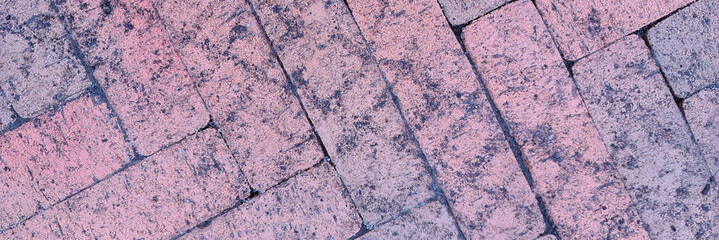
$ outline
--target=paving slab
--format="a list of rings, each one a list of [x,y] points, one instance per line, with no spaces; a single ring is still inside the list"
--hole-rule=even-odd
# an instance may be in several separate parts
[[[440,0],[438,1],[451,25],[460,25],[465,24],[497,8],[510,1],[511,0]]]
[[[120,129],[117,118],[112,115],[107,105],[87,96],[83,96],[68,103],[57,112],[50,112],[28,122],[13,130],[0,135],[0,193],[0,230],[5,229],[41,210],[49,207],[68,196],[109,175],[131,160],[133,154]]]
[[[361,220],[349,197],[346,193],[338,176],[329,163],[323,163],[290,179],[217,218],[208,224],[193,230],[180,239],[347,239],[360,230]]]
[[[464,29],[462,36],[468,51],[500,113],[507,122],[511,134],[517,143],[534,181],[536,191],[544,201],[549,215],[562,239],[594,239],[599,238],[648,239],[647,234],[618,173],[602,141],[550,36],[532,2],[524,0],[511,3],[475,21]]]
[[[653,52],[673,91],[677,97],[684,98],[704,88],[711,86],[719,86],[719,45],[716,41],[719,37],[719,4],[713,0],[699,0],[670,16],[648,30],[647,36]]]
[[[545,227],[534,193],[530,188],[506,140],[468,59],[462,50],[436,1],[429,0],[384,2],[376,0],[349,0],[348,4],[358,24],[380,64],[381,69],[392,86],[408,122],[436,175],[439,185],[444,191],[462,230],[467,237],[479,239],[533,239],[543,232]]]
[[[262,191],[293,175],[296,171],[308,168],[322,159],[324,155],[298,100],[288,86],[288,81],[281,68],[246,1],[156,0],[156,6],[167,27],[168,31],[191,75],[197,81],[201,95],[207,104],[215,122],[221,130],[233,152],[240,162],[243,170],[254,189]]]
[[[562,0],[536,0],[536,5],[564,57],[568,60],[576,60],[602,48],[690,3],[695,0]]]
[[[712,173],[716,176],[715,181],[719,178],[719,89],[706,89],[687,98],[683,105],[684,112],[688,123],[697,142]]]
[[[399,217],[372,230],[359,238],[363,240],[378,239],[428,239],[462,239],[454,220],[447,208],[438,201],[435,200],[425,205],[411,210],[406,214]]]
[[[249,188],[236,163],[217,131],[210,129],[198,133],[129,167],[107,179],[26,221],[2,235],[10,239],[49,239],[60,238],[77,239],[81,238],[94,239],[121,238],[126,239],[158,238],[167,239],[213,216],[230,207],[236,202],[249,196]]]
[[[416,146],[397,108],[393,102],[385,81],[346,5],[341,1],[304,0],[291,2],[281,1],[253,0],[252,3],[279,57],[297,90],[318,133],[344,181],[365,222],[375,225],[434,196],[430,187],[431,179],[425,168]]]
[[[12,111],[11,106],[8,99],[7,99],[2,90],[0,90],[0,132],[2,132],[11,123],[15,120],[14,116],[14,112]]]
[[[575,63],[572,69],[580,92],[607,149],[614,160],[641,217],[653,239],[702,239],[719,238],[719,236],[712,236],[715,224],[709,211],[716,208],[714,204],[717,198],[716,187],[710,180],[712,175],[697,145],[692,139],[691,133],[663,78],[644,41],[636,35],[630,35],[599,51]],[[702,193],[706,186],[714,190]]]
[[[61,16],[66,18],[71,32],[94,70],[94,76],[100,84],[112,106],[126,127],[130,139],[140,154],[147,156],[168,145],[176,142],[203,127],[209,122],[209,115],[186,70],[175,50],[150,1],[146,0],[135,1],[131,0],[114,1],[104,0],[61,1],[58,6]]]
[[[3,2],[0,6],[0,67],[0,85],[15,110],[21,117],[30,118],[37,116],[49,108],[70,97],[76,96],[91,85],[83,65],[73,54],[70,41],[66,36],[66,32],[62,23],[57,14],[50,7],[50,1],[44,0],[32,0],[22,1],[12,0]]]

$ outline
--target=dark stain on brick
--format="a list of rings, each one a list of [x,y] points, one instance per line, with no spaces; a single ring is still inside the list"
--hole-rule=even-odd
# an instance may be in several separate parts
[[[230,31],[230,38],[229,43],[231,44],[238,39],[242,40],[243,39],[248,35],[248,28],[242,25],[235,25]]]
[[[110,15],[112,12],[113,8],[109,0],[103,0],[100,5],[100,6],[102,10],[105,15]]]

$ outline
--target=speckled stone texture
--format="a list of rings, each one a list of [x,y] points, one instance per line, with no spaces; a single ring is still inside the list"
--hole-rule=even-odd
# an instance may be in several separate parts
[[[641,28],[683,6],[694,0],[536,0],[536,5],[563,55],[568,60],[576,60],[602,48]]]
[[[719,179],[719,150],[719,89],[707,89],[697,93],[686,99],[683,105],[684,112],[688,123],[709,167],[715,175],[715,181]]]
[[[288,74],[298,91],[310,117],[346,185],[364,220],[371,225],[377,224],[434,196],[430,187],[431,179],[425,168],[416,146],[392,99],[376,61],[370,53],[349,11],[342,1],[302,0],[298,1],[252,0],[253,5]]]
[[[462,239],[452,216],[445,207],[440,202],[435,200],[425,205],[411,210],[406,214],[399,217],[357,238],[362,240],[385,239],[410,239],[417,240],[424,239],[428,240],[441,239]]]
[[[246,1],[156,0],[156,6],[191,75],[199,85],[199,91],[207,104],[215,122],[221,130],[253,188],[262,191],[289,177],[297,171],[305,169],[320,161],[323,156],[319,145],[303,112],[298,100],[287,86],[288,80],[283,73]]]
[[[438,0],[439,4],[441,4],[444,14],[451,25],[460,25],[465,24],[497,8],[510,1],[511,0]]]
[[[215,219],[207,225],[197,228],[185,235],[180,239],[347,239],[359,230],[361,222],[356,210],[344,190],[337,174],[328,163],[322,163],[317,166],[292,178],[287,181]]]
[[[0,88],[0,133],[4,131],[9,125],[11,123],[15,120],[13,110],[12,112],[11,106],[3,91]]]
[[[131,160],[132,152],[125,140],[115,118],[111,114],[106,104],[95,102],[98,101],[85,95],[65,105],[60,111],[46,113],[10,132],[0,135],[0,207],[0,231],[41,210],[49,207],[66,197],[109,175]]]
[[[713,205],[717,198],[716,185],[710,182],[711,173],[699,149],[693,140],[689,129],[644,41],[636,35],[631,35],[577,62],[572,69],[580,92],[610,154],[616,163],[619,171],[644,223],[653,239],[717,239],[719,236],[713,234],[712,229],[716,226],[709,211],[717,207]],[[706,187],[712,191],[703,192]]]
[[[7,0],[0,5],[0,59],[0,85],[17,113],[22,117],[28,118],[35,117],[46,109],[69,97],[75,96],[90,86],[91,82],[87,79],[85,70],[80,61],[74,56],[70,41],[66,36],[64,27],[57,15],[50,7],[50,1],[44,0]]]
[[[377,0],[349,0],[348,4],[358,24],[379,62],[381,68],[399,100],[401,107],[431,166],[436,169],[439,185],[443,189],[465,235],[477,239],[534,239],[544,231],[544,223],[534,194],[526,181],[493,113],[468,60],[446,22],[438,4],[431,0],[385,2]]]
[[[711,86],[719,86],[719,47],[719,5],[716,0],[699,0],[667,18],[648,30],[647,37],[654,53],[672,89],[678,98],[684,98],[704,88]]]
[[[555,224],[561,239],[593,239],[609,237],[615,239],[648,239],[647,234],[613,163],[602,142],[550,36],[532,2],[523,0],[506,5],[464,28],[462,36],[469,53],[501,114],[508,123],[510,132],[517,142],[534,181],[536,191],[545,202],[549,216]]]
[[[94,76],[100,84],[112,106],[126,126],[129,137],[141,155],[149,155],[170,144],[178,141],[206,125],[209,120],[209,116],[180,59],[176,53],[150,1],[146,0],[133,1],[129,0],[80,0],[78,1],[65,1],[58,5],[61,16],[67,19],[70,30],[86,57],[88,62],[94,69]]]
[[[217,214],[249,195],[249,189],[245,180],[239,172],[239,168],[216,131],[211,129],[200,132],[145,159],[19,225],[3,235],[9,239],[54,239],[58,238],[77,239],[108,239],[112,238],[131,239],[145,239],[150,238],[167,239]]]

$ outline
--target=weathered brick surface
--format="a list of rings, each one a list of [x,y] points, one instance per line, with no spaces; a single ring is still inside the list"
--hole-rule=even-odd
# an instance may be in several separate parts
[[[549,215],[556,225],[559,236],[564,239],[595,239],[600,238],[649,239],[611,159],[604,146],[568,73],[540,16],[530,1],[522,0],[507,5],[469,25],[463,32],[464,42],[502,116],[507,120],[512,135],[516,140],[532,175],[537,191],[545,202]]]
[[[149,0],[132,1],[128,0],[113,1],[105,0],[83,0],[79,1],[66,1],[59,5],[61,15],[66,18],[72,33],[95,70],[94,75],[100,83],[113,107],[126,126],[130,140],[134,143],[139,153],[145,155],[152,154],[164,146],[178,141],[207,124],[209,116],[179,57],[175,52],[153,7]]]
[[[439,185],[444,190],[465,235],[478,239],[535,239],[545,228],[536,199],[514,157],[474,73],[469,62],[447,23],[437,2],[432,0],[383,2],[375,0],[352,0],[348,2],[357,22],[379,62],[380,67],[391,84],[409,123],[432,167],[436,168]]]
[[[719,4],[714,0],[699,0],[662,21],[648,31],[648,38],[657,59],[669,83],[677,97],[684,98],[706,87],[719,85],[719,48],[717,41],[719,37]]]
[[[316,128],[358,208],[365,221],[371,224],[376,224],[433,196],[433,192],[429,189],[430,179],[411,137],[406,128],[397,108],[393,103],[376,61],[369,52],[349,11],[342,1],[330,1],[308,0],[290,2],[278,1],[254,0],[253,4],[291,79],[298,88],[299,93]]]
[[[689,3],[694,0],[594,0],[590,1],[582,0],[537,0],[536,4],[558,45],[560,50],[568,60],[575,60],[594,52],[656,20]]]
[[[80,92],[90,86],[90,81],[86,77],[86,71],[78,59],[74,57],[62,23],[57,16],[50,8],[50,1],[42,0],[32,0],[18,1],[3,1],[0,5],[0,46],[0,86],[4,91],[14,108],[20,116],[30,118],[42,113],[44,109]]]
[[[156,0],[156,6],[190,73],[198,82],[200,92],[206,102],[213,117],[241,165],[251,185],[258,190],[265,190],[299,170],[306,169],[319,161],[323,156],[318,143],[303,112],[298,100],[287,87],[287,81],[262,32],[251,10],[245,1]]]
[[[340,179],[328,163],[322,164],[298,175],[270,190],[215,219],[208,225],[195,229],[184,236],[183,239],[347,239],[359,230],[361,221],[349,197],[345,195]]]
[[[714,174],[719,178],[719,89],[707,89],[697,93],[690,97],[684,102],[683,107],[687,121],[698,144],[704,156],[705,160]]]
[[[716,208],[713,204],[717,198],[716,191],[702,192],[710,181],[711,174],[699,149],[692,139],[690,131],[646,45],[637,35],[631,35],[577,62],[572,69],[580,92],[609,153],[617,164],[617,168],[652,238],[657,239],[715,239],[719,236],[709,237],[715,224],[708,210]]]
[[[89,97],[83,96],[65,105],[59,112],[50,112],[22,125],[18,128],[0,135],[0,214],[0,229],[4,229],[42,209],[50,206],[58,201],[108,175],[130,161],[132,152],[125,140],[115,118],[105,104],[97,103]]]
[[[14,113],[12,112],[10,104],[3,91],[0,88],[0,132],[2,132],[8,125],[14,121]]]
[[[366,240],[375,239],[460,239],[460,233],[455,225],[453,217],[448,211],[440,202],[435,200],[423,206],[411,210],[406,214],[401,216],[370,231],[358,239]]]
[[[493,10],[510,1],[511,0],[439,0],[446,17],[452,25],[458,25],[465,24]]]
[[[127,239],[155,238],[166,239],[203,221],[229,207],[237,201],[249,195],[249,189],[244,178],[239,171],[239,167],[220,137],[216,130],[205,130],[167,148],[80,193],[16,227],[7,232],[2,236],[12,239],[27,239],[31,237],[39,239],[50,239],[59,237],[71,239],[106,239],[110,238]]]
[[[545,235],[543,236],[542,236],[536,239],[537,240],[557,240],[557,237],[553,235]]]

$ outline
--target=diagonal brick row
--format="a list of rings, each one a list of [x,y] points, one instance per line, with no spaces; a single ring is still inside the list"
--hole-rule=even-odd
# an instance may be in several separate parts
[[[686,99],[683,106],[686,119],[711,171],[715,176],[714,181],[717,182],[719,175],[719,89],[707,89],[697,93]],[[719,216],[719,213],[714,213]]]
[[[62,238],[75,239],[81,238],[96,239],[121,238],[133,239],[150,238],[169,238],[219,213],[239,200],[249,196],[249,188],[244,178],[239,172],[239,167],[216,131],[211,129],[202,131],[184,140],[137,163],[84,191],[24,222],[3,235],[9,239],[27,239],[31,238],[46,239]]]
[[[471,66],[443,16],[439,5],[434,1],[395,1],[391,3],[380,1],[353,1],[347,1],[356,20],[380,64],[380,68],[390,82],[411,127],[432,168],[436,168],[437,180],[444,191],[465,236],[480,239],[535,239],[545,228],[535,196],[524,177]]]
[[[466,24],[475,19],[497,8],[510,1],[511,0],[479,0],[481,1],[473,0],[438,0],[442,7],[447,18],[451,25],[459,25]]]
[[[369,52],[344,2],[309,0],[289,2],[260,0],[253,0],[252,3],[266,32],[299,94],[313,123],[340,175],[343,179],[364,221],[371,225],[379,224],[402,211],[415,206],[434,196],[430,187],[431,179],[423,164],[416,146],[388,92],[387,87],[375,60]]]
[[[61,15],[66,21],[72,35],[79,45],[93,71],[94,76],[104,91],[109,101],[127,129],[128,136],[140,154],[147,156],[168,145],[180,140],[208,124],[209,116],[198,93],[193,87],[191,79],[174,49],[150,1],[146,0],[133,1],[127,0],[83,0],[61,2],[58,6]]]
[[[455,225],[455,221],[445,206],[435,199],[423,206],[413,209],[409,213],[400,216],[390,222],[384,224],[356,239],[368,240],[373,239],[462,239],[460,233]]]
[[[263,191],[292,175],[297,171],[308,168],[322,159],[323,154],[299,103],[288,86],[288,81],[272,52],[251,10],[246,1],[155,0],[160,15],[166,23],[167,29],[191,75],[197,82],[199,91],[207,105],[213,118],[238,160],[252,187],[257,190]]]
[[[716,208],[715,204],[717,197],[716,185],[710,182],[711,174],[698,147],[692,139],[690,131],[645,44],[637,35],[631,35],[577,62],[572,69],[580,92],[610,154],[617,164],[617,168],[648,230],[650,236],[654,239],[714,239],[718,237],[712,230],[716,225],[709,211]]]
[[[586,239],[607,238],[648,239],[647,233],[643,228],[640,219],[608,153],[604,147],[600,137],[550,36],[532,2],[524,0],[509,4],[477,20],[464,29],[462,36],[469,53],[499,111],[509,124],[509,130],[517,142],[534,180],[535,189],[545,202],[549,215],[555,224],[560,238],[565,239]]]
[[[109,175],[131,161],[133,154],[120,129],[117,118],[112,115],[106,104],[95,102],[98,100],[85,95],[65,105],[57,112],[46,113],[10,132],[0,135],[0,207],[0,230],[4,230],[39,211],[50,207],[66,197]]]

